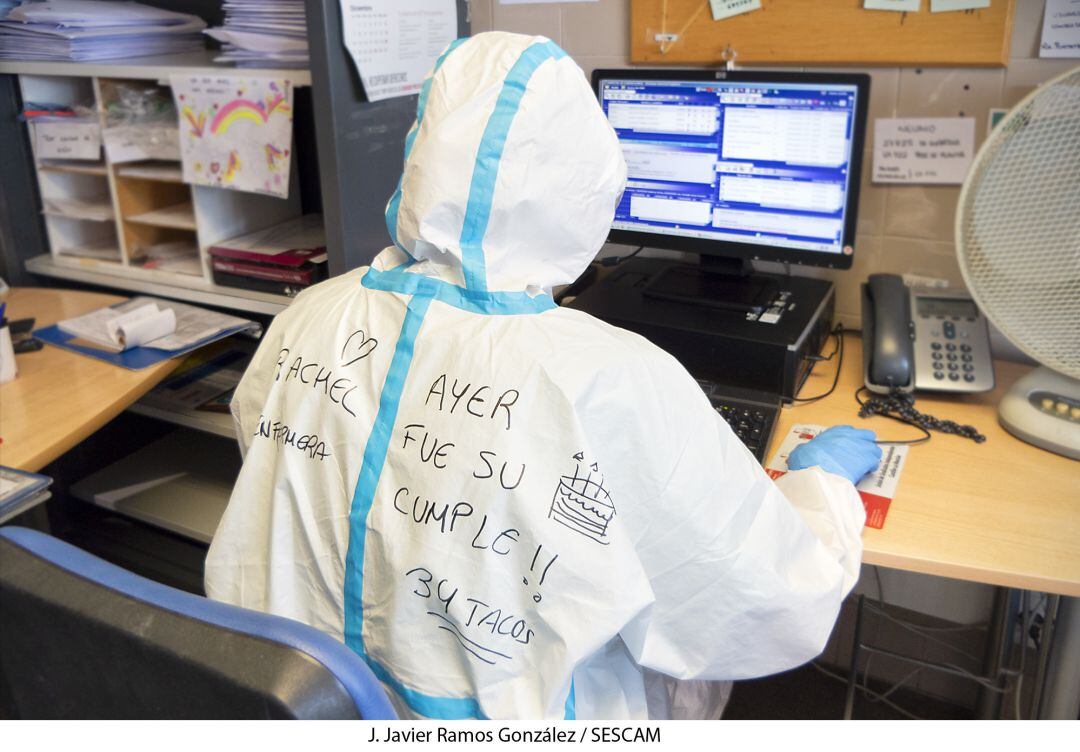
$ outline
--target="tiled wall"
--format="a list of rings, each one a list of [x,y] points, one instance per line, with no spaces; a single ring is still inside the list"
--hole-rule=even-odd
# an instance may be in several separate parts
[[[953,251],[953,219],[960,186],[876,186],[869,181],[871,155],[868,148],[864,161],[855,257],[853,269],[841,272],[810,270],[797,272],[829,277],[838,285],[837,313],[846,326],[859,326],[859,284],[872,272],[914,273],[948,280],[955,287],[963,284]],[[932,68],[861,68],[872,76],[869,128],[877,117],[970,116],[976,119],[976,137],[979,144],[985,136],[989,108],[1012,106],[1037,85],[1079,64],[1080,60],[1041,60],[1037,58],[1044,0],[1018,0],[1008,67],[985,69]],[[595,67],[629,67],[630,0],[600,0],[596,2],[522,5],[503,5],[497,0],[471,0],[473,33],[493,29],[544,35],[558,42],[590,74]],[[602,254],[618,254],[622,249],[612,248]],[[867,144],[872,144],[872,129],[867,133]]]

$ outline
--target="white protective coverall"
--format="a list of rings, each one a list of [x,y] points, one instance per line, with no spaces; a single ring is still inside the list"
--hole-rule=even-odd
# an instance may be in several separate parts
[[[366,659],[405,718],[630,718],[715,715],[724,698],[716,682],[651,682],[645,668],[679,680],[728,680],[766,675],[802,664],[820,653],[859,568],[864,511],[850,481],[814,468],[788,473],[775,484],[714,411],[693,378],[670,356],[641,337],[554,304],[547,290],[576,279],[603,246],[627,174],[620,147],[578,65],[547,38],[488,32],[454,44],[440,57],[419,98],[416,124],[407,137],[404,175],[386,210],[393,243],[371,264],[306,290],[272,322],[232,401],[244,457],[243,469],[206,561],[206,590],[212,598],[301,620],[339,638]]]

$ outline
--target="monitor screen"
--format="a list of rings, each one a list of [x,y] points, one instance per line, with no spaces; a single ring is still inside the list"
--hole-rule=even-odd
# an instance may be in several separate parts
[[[596,83],[601,105],[619,138],[628,168],[628,183],[613,222],[613,230],[652,235],[658,246],[797,262],[825,263],[851,254],[862,137],[857,109],[865,90],[850,75],[833,82],[807,74],[776,75],[787,80],[680,80],[670,73],[649,77],[631,71],[598,71]],[[693,245],[664,242],[666,238],[697,239]],[[850,258],[836,265],[849,266]]]

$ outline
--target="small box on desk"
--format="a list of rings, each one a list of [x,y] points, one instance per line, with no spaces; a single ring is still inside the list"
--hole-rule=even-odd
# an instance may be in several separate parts
[[[773,393],[788,402],[795,396],[813,366],[810,356],[818,354],[829,334],[835,299],[834,288],[829,281],[793,276],[756,274],[775,283],[775,294],[768,308],[760,314],[720,309],[711,306],[648,296],[643,288],[671,262],[649,259],[631,259],[578,295],[569,306],[645,337],[677,358],[693,374],[727,386]]]

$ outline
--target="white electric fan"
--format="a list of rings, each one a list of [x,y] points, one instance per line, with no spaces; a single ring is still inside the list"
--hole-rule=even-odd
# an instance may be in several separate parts
[[[960,267],[969,290],[983,312],[1012,343],[1042,366],[1016,382],[999,404],[999,419],[1005,428],[1022,440],[1074,459],[1080,459],[1080,67],[1039,87],[1009,112],[988,137],[976,157],[961,192],[956,219],[956,247]]]

